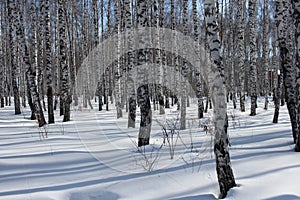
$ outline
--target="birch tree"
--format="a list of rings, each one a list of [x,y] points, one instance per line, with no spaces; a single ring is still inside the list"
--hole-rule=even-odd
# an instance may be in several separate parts
[[[37,87],[35,81],[36,76],[36,72],[31,63],[36,63],[36,53],[35,48],[33,48],[34,50],[30,60],[29,53],[29,49],[26,43],[25,37],[25,33],[23,23],[22,24],[18,24],[16,34],[17,32],[17,39],[20,41],[21,47],[23,50],[24,55],[23,56],[23,62],[25,66],[26,76],[29,85],[30,91],[34,105],[34,110],[36,118],[38,121],[39,127],[43,127],[46,123],[43,112],[41,104],[37,90]],[[32,22],[35,22],[35,9],[33,4],[31,4],[30,10],[30,14],[32,18]],[[35,33],[34,29],[32,31],[32,37],[31,39],[33,47],[35,46],[36,42]],[[22,17],[19,10],[15,10],[16,14]],[[10,1],[10,5],[14,5],[13,0],[8,0]],[[33,27],[34,28],[34,24],[32,24],[32,29]],[[23,21],[21,17],[20,21]]]
[[[220,85],[214,85],[212,89],[212,99],[214,103],[215,137],[214,150],[216,162],[216,168],[217,172],[220,191],[220,198],[225,198],[229,189],[236,186],[235,180],[231,166],[228,145],[228,141],[227,128],[228,126],[226,98],[226,92],[224,76],[224,68],[222,65],[222,60],[220,52],[220,42],[218,34],[218,28],[217,19],[215,11],[215,0],[204,0],[205,18],[206,28],[207,34],[207,38],[211,62],[212,71],[220,75],[218,75],[217,79],[220,80],[214,83]]]
[[[19,89],[18,84],[18,77],[17,50],[17,42],[15,39],[15,30],[19,25],[19,17],[17,13],[16,2],[9,0],[7,0],[8,9],[9,27],[9,31],[10,51],[11,51],[10,56],[11,76],[11,80],[10,80],[12,84],[14,99],[14,103],[15,113],[16,115],[21,114],[20,101]]]
[[[175,8],[175,4],[174,0],[171,0],[170,4],[171,10],[171,28],[174,32],[176,29],[176,23]],[[172,56],[171,59],[171,64],[175,69],[178,61],[178,57],[176,56]],[[178,75],[177,77],[176,72],[175,74],[174,72],[172,77],[174,82],[175,82],[174,90],[175,94],[177,90],[176,84],[180,81],[176,81],[178,80]],[[172,49],[175,49],[176,47],[176,41],[174,41],[174,42],[171,46]],[[174,95],[172,98],[171,104],[172,106],[178,102],[174,102]],[[172,33],[174,34],[173,37],[176,37],[176,32]]]
[[[66,14],[65,8],[63,0],[58,0],[58,19],[59,39],[59,67],[61,71],[62,75],[61,84],[61,101],[63,101],[63,112],[64,116],[63,121],[64,122],[70,121],[70,105],[71,101],[70,86],[69,71],[69,67],[67,63],[67,47],[66,40],[67,42],[66,31],[66,26],[65,22]]]
[[[104,98],[104,102],[106,105],[106,111],[110,110],[109,109],[109,105],[108,98],[109,94],[110,78],[110,72],[111,74],[110,70],[105,70],[105,82],[104,87],[105,87],[104,91],[105,89]],[[108,35],[110,34],[111,24],[111,0],[108,0],[107,5],[107,20],[106,18],[107,28],[106,35]]]
[[[128,50],[129,48],[128,54],[127,81],[126,80],[128,87],[127,86],[128,96],[128,102],[129,106],[128,119],[128,127],[134,128],[135,127],[136,113],[136,96],[134,80],[135,80],[134,62],[135,56],[134,58],[133,47],[133,37],[131,33],[131,29],[133,28],[132,17],[133,15],[131,11],[132,7],[131,8],[132,2],[131,0],[124,0],[125,14],[125,28],[127,32],[126,38],[128,39]]]
[[[236,109],[236,103],[235,78],[234,56],[235,54],[234,41],[234,33],[233,14],[233,6],[234,8],[233,1],[231,0],[229,0],[228,4],[229,8],[229,22],[228,26],[230,31],[229,30],[228,41],[227,47],[228,46],[227,58],[226,58],[228,65],[229,76],[230,78],[229,82],[230,94],[233,104],[233,108]]]
[[[96,47],[98,45],[99,41],[99,21],[98,6],[98,0],[92,0],[93,17],[94,33],[94,47]]]
[[[202,92],[202,86],[200,73],[200,66],[198,67],[197,65],[196,71],[196,75],[195,73],[196,79],[197,92],[198,104],[198,119],[203,118],[204,107],[203,103]],[[196,44],[196,47],[195,47],[197,54],[200,58],[200,54],[199,47],[200,49],[199,30],[198,12],[197,10],[197,2],[196,0],[192,0],[193,18],[194,35]],[[200,64],[198,56],[197,58],[196,58]]]
[[[251,103],[250,113],[250,117],[256,115],[256,111],[257,93],[257,86],[256,88],[257,80],[257,71],[256,64],[257,54],[256,49],[257,51],[256,42],[256,0],[249,0],[249,27],[250,45],[249,43],[250,51],[250,66],[249,79]]]
[[[10,75],[9,71],[10,61],[10,53],[9,44],[10,46],[9,39],[9,28],[6,28],[6,26],[4,27],[2,27],[3,33],[3,38],[6,40],[3,40],[3,43],[4,47],[3,47],[4,63],[5,67],[3,73],[3,84],[5,106],[9,105],[8,104],[8,83],[8,79]],[[8,10],[6,6],[6,4],[4,9],[3,7],[3,19],[5,20],[5,24],[9,24]]]
[[[50,11],[50,4],[49,0],[44,0],[44,4],[41,4],[44,6],[44,10],[43,8],[41,9],[45,12],[43,13],[45,20],[45,38],[46,66],[46,71],[45,69],[46,75],[46,79],[47,95],[48,115],[48,123],[50,124],[55,122],[54,120],[53,97],[53,93],[52,78],[53,80],[52,73],[51,53],[51,30]]]
[[[239,82],[240,102],[240,108],[241,112],[245,112],[245,58],[244,41],[245,37],[244,36],[244,0],[241,0],[237,1],[237,24],[238,28],[237,39],[237,49],[238,47],[237,56],[237,60],[239,72]]]
[[[163,93],[165,96],[165,100],[164,104],[162,103],[165,109],[166,108],[170,108],[170,104],[169,99],[170,95],[170,91],[167,89],[166,88],[170,87],[171,82],[170,69],[166,66],[167,60],[168,59],[165,51],[159,51],[161,52],[162,62],[163,76],[163,80],[162,78],[163,83],[162,85],[164,89],[162,89]],[[159,0],[160,13],[159,18],[160,28],[165,28],[166,26],[165,21],[166,17],[165,10],[166,1],[164,0]],[[165,110],[162,110],[161,114],[165,114]],[[161,46],[163,46],[163,41],[164,43],[163,39],[161,42]],[[163,99],[164,98],[160,99],[163,100]],[[164,32],[163,33],[164,35]]]
[[[275,94],[274,95],[274,110],[273,123],[278,123],[279,112],[280,108],[280,101],[281,97],[282,79],[283,81],[282,75],[282,69],[277,68],[277,80],[276,85],[274,89]],[[277,46],[276,43],[277,37],[275,37],[273,43],[273,66],[278,66],[277,61],[276,54],[276,50]],[[273,32],[275,32],[274,36],[277,36],[276,31]]]
[[[293,11],[293,15],[296,31],[295,29],[295,34],[296,54],[296,58],[295,62],[297,71],[296,80],[296,90],[297,100],[296,98],[297,104],[297,120],[298,130],[296,138],[296,142],[295,149],[296,152],[300,152],[300,131],[299,133],[300,127],[300,1],[298,0],[292,0]]]
[[[115,63],[114,76],[115,94],[116,98],[115,100],[115,104],[117,112],[117,118],[121,118],[122,117],[121,98],[121,79],[120,81],[121,73],[120,66],[121,62],[120,57],[119,59],[121,44],[120,40],[121,24],[121,10],[122,6],[120,1],[114,1],[114,7],[115,27],[115,33],[117,36],[117,40],[115,43],[115,48],[116,52],[115,57]]]
[[[44,73],[46,64],[45,61],[45,33],[44,28],[45,22],[44,9],[44,5],[45,1],[41,1],[40,4],[39,10],[40,12],[37,11],[37,17],[39,17],[39,19],[37,22],[37,26],[36,30],[37,34],[37,46],[38,50],[37,55],[37,65],[38,67],[36,68],[38,72],[37,77],[37,82],[39,97],[42,101],[44,110],[47,111],[46,106],[44,98],[45,97],[44,84]]]
[[[4,107],[4,72],[5,68],[4,53],[4,42],[1,38],[0,45],[0,108]],[[5,23],[4,19],[5,17],[3,13],[4,13],[4,4],[0,4],[0,9],[1,13],[0,18],[0,32],[3,38],[4,32],[3,34],[4,30],[3,28]]]
[[[137,53],[137,78],[140,84],[137,90],[137,101],[140,107],[141,118],[140,122],[140,126],[138,140],[138,146],[144,146],[149,144],[150,136],[152,121],[152,113],[150,101],[150,98],[148,82],[144,68],[149,58],[149,50],[145,49],[139,49]],[[148,23],[148,15],[147,2],[143,0],[137,0],[137,26],[142,32],[142,28],[147,27]],[[138,37],[138,42],[141,44],[146,44],[149,42],[144,36]]]
[[[158,98],[157,99],[159,104],[159,112],[160,114],[164,114],[165,113],[164,108],[164,104],[162,91],[163,85],[163,81],[162,81],[164,77],[163,70],[163,65],[162,60],[163,52],[159,49],[154,49],[154,62],[155,62],[157,66],[155,72],[153,73],[158,75],[153,77],[158,80],[159,84],[156,84],[154,85],[155,89],[155,95],[154,99]],[[160,40],[159,29],[161,26],[161,13],[159,7],[160,9],[163,5],[157,0],[154,0],[153,3],[153,9],[154,13],[153,20],[153,24],[157,29],[154,36],[156,38],[157,44],[155,45],[159,46],[162,41]],[[154,109],[155,107],[155,101],[154,103]]]
[[[186,129],[186,117],[187,97],[187,80],[186,82],[188,71],[188,65],[186,60],[184,59],[182,62],[181,81],[181,94],[180,113],[180,117],[181,115],[180,122],[180,128],[181,130]],[[188,1],[186,0],[187,1],[183,1],[183,10],[182,14],[183,28],[183,32],[186,36],[188,33]],[[183,55],[184,57],[187,53],[187,48],[185,45],[183,48]]]
[[[269,84],[268,76],[269,68],[269,28],[269,11],[268,13],[269,0],[264,0],[264,8],[263,13],[264,17],[263,32],[263,49],[262,59],[265,75],[264,84],[265,92],[264,90],[265,96],[265,102],[264,109],[268,110],[268,106],[269,100],[268,102]]]
[[[88,45],[88,6],[88,2],[87,0],[83,0],[82,3],[83,4],[82,9],[82,17],[81,21],[82,25],[81,32],[81,38],[82,46],[81,44],[82,57],[83,59],[87,57],[89,52]],[[88,72],[86,67],[85,69],[83,77],[85,81],[84,81],[83,85],[83,95],[82,99],[83,107],[86,108],[87,108],[87,104],[88,100],[87,101],[88,95]]]
[[[167,57],[166,56],[166,52],[162,50],[160,50],[161,63],[162,75],[161,80],[160,80],[162,84],[161,85],[162,87],[161,92],[162,90],[162,95],[160,99],[160,114],[165,114],[165,108],[169,108],[169,97],[168,90],[165,90],[169,83],[169,76],[168,69],[169,69],[166,65],[167,60],[166,62]],[[165,18],[165,0],[160,0],[158,1],[159,5],[159,26],[160,28],[164,28],[165,26],[164,22]],[[161,40],[160,42],[160,46],[164,46],[164,40]],[[164,35],[164,29],[162,29],[162,35]],[[165,103],[164,100],[163,93],[165,96]],[[161,37],[160,37],[158,38],[163,38]]]
[[[94,34],[94,42],[93,46],[96,47],[99,43],[99,13],[98,0],[93,0],[92,3],[93,13],[94,17],[93,15]],[[101,79],[100,81],[99,79],[97,88],[98,98],[98,108],[100,112],[102,109],[102,103],[103,105],[102,98],[102,90]],[[101,15],[101,20],[102,20],[103,16],[102,7],[102,1],[101,3],[100,11]],[[103,26],[103,22],[101,21],[101,25]],[[97,75],[100,77],[101,75],[102,74]],[[102,35],[101,36],[102,38]]]
[[[283,82],[285,90],[285,97],[290,118],[292,129],[292,133],[294,142],[296,142],[298,132],[297,119],[296,102],[295,91],[294,87],[295,81],[293,63],[293,59],[292,52],[294,48],[292,44],[291,36],[288,31],[289,13],[289,8],[290,6],[289,1],[277,0],[276,3],[276,13],[275,18],[277,27],[277,31],[280,54],[280,64],[283,70]]]

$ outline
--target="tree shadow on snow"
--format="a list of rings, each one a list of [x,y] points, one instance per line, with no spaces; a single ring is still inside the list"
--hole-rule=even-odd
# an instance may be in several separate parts
[[[172,200],[216,200],[217,198],[212,194],[203,194],[201,195],[189,196],[177,198],[171,199]]]
[[[108,200],[118,200],[120,198],[119,195],[116,194],[108,191],[100,191],[102,190],[95,192],[94,191],[90,192],[80,192],[72,193],[70,196],[70,200],[101,200],[99,199]]]
[[[288,195],[289,194],[285,195],[281,195],[265,199],[262,200],[299,200],[300,198],[300,196],[292,195]]]
[[[134,179],[147,176],[150,175],[156,175],[168,172],[173,172],[182,169],[186,169],[191,168],[196,165],[204,165],[213,162],[213,160],[203,160],[205,161],[194,162],[196,163],[186,165],[186,164],[174,167],[168,168],[159,169],[149,173],[150,172],[144,172],[133,174],[128,174],[117,176],[108,177],[104,178],[100,178],[100,179],[96,177],[92,179],[84,180],[75,180],[70,182],[58,183],[54,185],[42,185],[38,187],[32,188],[26,188],[18,189],[7,191],[0,191],[0,196],[18,195],[47,191],[59,191],[77,188],[79,188],[106,183],[110,183],[118,181]],[[95,169],[100,170],[106,168],[106,166],[102,165],[99,166],[98,162],[97,164],[98,168]],[[75,174],[74,173],[73,171],[67,173],[65,169],[63,173]],[[85,173],[80,170],[77,170],[76,173]],[[87,171],[95,170],[93,167],[92,169],[88,169]],[[26,178],[30,178],[29,174]],[[51,174],[52,177],[55,174]],[[92,199],[94,198],[90,198],[88,199]],[[42,168],[41,166],[38,167]],[[107,195],[110,197],[112,196]]]

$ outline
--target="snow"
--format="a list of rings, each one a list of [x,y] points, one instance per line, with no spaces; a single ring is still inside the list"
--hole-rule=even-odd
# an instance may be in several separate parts
[[[161,116],[155,110],[151,137],[150,146],[138,149],[136,143],[138,131],[139,113],[137,117],[137,128],[126,129],[127,113],[123,112],[124,118],[116,120],[116,112],[110,104],[111,111],[99,111],[72,107],[72,122],[62,123],[62,119],[56,111],[56,124],[48,125],[44,128],[38,128],[37,123],[29,120],[30,113],[29,108],[24,109],[22,115],[14,116],[13,107],[0,108],[0,199],[61,200],[69,199],[74,200],[103,199],[107,200],[124,199],[158,199],[191,200],[195,199],[208,200],[217,199],[219,193],[212,149],[212,136],[209,131],[207,134],[199,124],[208,123],[210,114],[206,114],[204,120],[199,121],[196,117],[196,101],[192,99],[192,104],[187,110],[187,130],[177,132],[173,137],[174,158],[170,159],[170,148],[168,143],[163,144],[163,135],[160,127],[157,122],[165,124],[167,119],[169,123],[175,123],[178,113],[176,107],[166,110],[167,115]],[[292,141],[291,128],[286,107],[280,107],[279,124],[273,124],[272,120],[274,108],[271,101],[268,110],[262,110],[264,101],[260,98],[257,111],[257,116],[250,117],[248,112],[242,113],[237,110],[233,110],[230,102],[228,110],[229,119],[230,149],[233,170],[238,186],[230,190],[226,199],[231,200],[251,200],[255,199],[274,200],[289,200],[300,199],[300,193],[298,179],[300,172],[300,154],[295,152]],[[48,137],[44,138],[46,132]]]

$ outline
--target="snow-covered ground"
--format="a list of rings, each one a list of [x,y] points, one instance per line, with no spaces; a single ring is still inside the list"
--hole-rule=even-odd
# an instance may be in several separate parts
[[[155,110],[151,138],[151,145],[140,149],[136,147],[139,117],[137,117],[137,128],[126,128],[127,118],[124,111],[124,118],[116,120],[116,114],[112,104],[111,110],[107,112],[78,108],[73,108],[71,122],[62,123],[62,117],[56,116],[56,124],[50,125],[44,128],[38,128],[37,123],[28,119],[30,115],[29,109],[24,109],[22,115],[14,116],[13,107],[0,108],[0,199],[29,199],[42,200],[53,199],[70,200],[101,199],[109,200],[122,199],[171,199],[175,200],[184,199],[189,200],[196,199],[207,200],[216,199],[219,194],[212,148],[212,135],[203,131],[202,124],[209,124],[209,113],[200,122],[196,117],[196,107],[194,103],[188,109],[187,123],[188,129],[184,131],[176,131],[173,135],[168,131],[168,139],[163,145],[163,134],[159,123],[170,128],[175,127],[178,114],[175,107],[166,111],[166,115],[160,117]],[[226,199],[234,200],[289,200],[300,199],[299,179],[300,173],[300,153],[294,153],[289,119],[286,107],[281,107],[278,125],[272,123],[273,109],[272,101],[267,111],[262,109],[264,100],[260,100],[256,116],[250,117],[248,112],[244,113],[232,109],[230,105],[228,110],[232,165],[238,186],[230,191]],[[174,148],[174,159],[170,158]],[[45,133],[49,136],[44,139]]]

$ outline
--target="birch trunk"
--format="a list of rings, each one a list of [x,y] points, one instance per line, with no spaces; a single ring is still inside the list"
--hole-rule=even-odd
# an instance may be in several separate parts
[[[136,114],[136,98],[135,85],[134,80],[135,82],[135,76],[134,61],[135,59],[133,51],[133,39],[131,33],[131,29],[133,28],[132,19],[133,14],[132,13],[132,9],[131,4],[132,6],[132,1],[130,0],[124,0],[125,10],[125,27],[127,32],[128,46],[129,50],[128,55],[128,66],[126,70],[128,74],[127,77],[127,82],[128,88],[127,86],[128,97],[128,101],[129,107],[128,105],[129,110],[128,115],[128,127],[135,128]]]
[[[67,37],[66,26],[65,22],[66,14],[64,2],[63,0],[58,0],[58,19],[59,39],[59,70],[60,68],[62,74],[61,85],[61,99],[63,102],[63,112],[64,116],[63,121],[64,122],[70,121],[70,106],[71,100],[70,89],[69,68],[67,61],[68,57],[67,56],[67,43],[66,45]]]
[[[182,62],[181,81],[181,96],[180,109],[181,113],[180,124],[180,129],[182,130],[186,129],[186,116],[187,98],[187,81],[186,81],[188,73],[188,65],[186,61],[184,59]],[[184,28],[183,32],[186,36],[188,33],[188,1],[183,1],[183,6],[182,19]],[[185,57],[187,53],[187,48],[185,45],[183,48],[183,57]]]
[[[114,79],[114,86],[116,99],[115,100],[115,104],[117,112],[117,119],[122,117],[121,100],[121,79],[120,81],[121,75],[120,65],[121,63],[121,59],[119,58],[121,45],[120,37],[121,27],[121,9],[122,5],[121,5],[120,1],[115,1],[114,3],[114,7],[115,27],[115,33],[117,36],[117,40],[115,43],[116,54],[115,59]]]
[[[229,0],[229,17],[230,15],[229,24],[229,28],[231,31],[228,37],[228,59],[227,57],[230,73],[230,94],[232,101],[234,110],[235,108],[236,110],[236,101],[235,76],[234,57],[235,53],[234,42],[234,33],[233,14],[233,1],[231,0]]]
[[[37,22],[36,35],[37,43],[36,41],[37,47],[37,66],[36,71],[37,69],[37,84],[39,97],[42,102],[44,111],[47,111],[46,106],[44,99],[45,95],[44,86],[44,78],[45,64],[46,66],[45,59],[45,37],[43,29],[45,22],[43,13],[42,9],[44,6],[43,4],[46,2],[42,1],[41,2],[41,3],[39,11],[40,11],[39,15],[39,19]],[[38,9],[37,11],[36,18],[38,15]]]
[[[204,107],[202,95],[202,90],[201,75],[200,66],[196,66],[196,75],[195,73],[196,79],[197,94],[198,102],[198,119],[203,118],[204,114]],[[197,2],[196,0],[192,0],[193,14],[193,15],[194,35],[196,44],[196,48],[195,46],[196,51],[200,58],[199,44],[200,46],[199,33],[199,26],[198,15],[197,6]],[[197,56],[196,60],[197,59],[198,59],[196,63],[200,63],[200,61]]]
[[[224,69],[222,65],[222,60],[220,52],[220,42],[218,34],[218,28],[217,19],[215,11],[215,0],[204,0],[205,17],[206,27],[208,44],[211,60],[212,71],[218,75],[216,81],[212,87],[212,98],[214,105],[214,112],[215,134],[215,139],[214,150],[216,161],[216,168],[217,172],[220,191],[220,198],[225,198],[229,189],[236,186],[235,180],[231,166],[228,145],[228,135],[227,131],[228,125],[227,111],[226,98],[226,93],[225,82],[223,73]]]
[[[138,146],[144,146],[149,144],[150,136],[152,121],[152,113],[150,101],[150,98],[148,82],[144,68],[146,65],[149,58],[149,50],[145,49],[139,49],[137,56],[137,72],[138,72],[137,76],[139,83],[137,91],[137,100],[140,107],[141,118],[139,131],[138,142]],[[148,6],[146,1],[142,0],[137,0],[137,27],[142,29],[148,26]],[[143,35],[138,39],[138,43],[147,45],[149,42]]]
[[[175,8],[175,4],[174,0],[171,0],[170,5],[171,3],[171,28],[174,32],[176,29],[176,25]],[[174,73],[171,74],[174,75],[170,78],[173,79],[173,83],[169,85],[171,86],[170,87],[174,93],[177,93],[177,87],[176,87],[179,81],[176,80],[178,80],[178,76]],[[177,64],[178,60],[176,54],[175,56],[171,56],[171,66],[174,68],[174,72],[177,70],[178,72]],[[171,104],[173,106],[177,103],[176,101],[177,97],[174,95],[172,95],[172,99]],[[177,48],[176,47],[176,42],[175,40],[171,47],[173,49]],[[176,33],[175,31],[173,37],[176,37]]]
[[[94,42],[93,46],[96,48],[99,43],[99,24],[98,26],[99,21],[98,4],[98,0],[93,0],[92,3],[93,13],[94,17],[93,15],[94,34]],[[102,109],[102,103],[103,105],[102,98],[102,94],[101,87],[102,89],[101,81],[99,78],[98,83],[97,89],[98,99],[98,110],[101,111]],[[100,9],[101,13],[101,18],[103,18],[102,7],[102,2],[101,5]],[[101,77],[101,74],[98,74],[99,77]],[[100,24],[103,25],[103,22]]]
[[[288,31],[289,13],[289,6],[290,6],[288,2],[283,0],[276,0],[276,14],[275,18],[277,26],[278,35],[278,39],[280,52],[280,64],[283,70],[283,80],[285,91],[285,96],[289,113],[292,129],[292,133],[294,142],[296,142],[298,132],[297,119],[296,102],[295,91],[294,87],[295,81],[293,63],[292,64],[293,59],[292,54],[293,48],[292,41],[290,35]]]
[[[281,94],[282,82],[282,77],[283,75],[281,67],[280,68],[277,62],[277,56],[276,49],[278,48],[277,35],[276,31],[274,28],[273,35],[273,39],[272,43],[273,49],[273,60],[272,60],[274,68],[277,69],[277,80],[276,85],[274,88],[274,106],[275,106],[273,119],[273,123],[278,123],[279,112],[280,108],[280,103],[282,92]]]
[[[5,47],[4,42],[2,39],[0,42],[0,108],[4,107],[4,72],[6,67],[5,64],[4,49]],[[3,28],[5,23],[4,8],[4,4],[2,4],[1,6],[0,4],[0,9],[1,13],[0,18],[0,30],[3,35],[2,37],[5,38],[4,33],[4,28]]]
[[[160,110],[160,114],[165,114],[165,108],[169,108],[169,97],[167,90],[165,90],[166,86],[167,86],[169,81],[168,78],[168,68],[166,65],[166,53],[162,50],[160,50],[161,64],[161,71],[162,69],[161,75],[162,75],[160,80],[161,82],[161,97],[159,98]],[[165,0],[160,0],[158,1],[159,5],[159,26],[160,28],[164,28],[165,9]],[[160,40],[160,45],[163,46],[164,46],[164,41],[162,40]],[[164,99],[163,94],[165,94],[165,101],[164,103]],[[162,31],[163,32],[162,34],[164,35],[164,32]],[[158,37],[161,38],[163,37]]]
[[[296,141],[295,150],[296,152],[300,152],[300,131],[299,133],[300,127],[300,1],[298,0],[292,0],[293,12],[294,21],[296,30],[295,29],[295,34],[296,54],[296,68],[298,71],[297,75],[296,76],[296,92],[297,100],[296,98],[297,104],[297,111],[296,109],[297,115],[297,121],[298,131],[296,137]]]
[[[48,124],[55,123],[54,117],[53,104],[53,93],[52,78],[53,80],[52,73],[51,53],[51,35],[50,30],[51,32],[50,12],[50,4],[49,0],[45,0],[43,6],[44,4],[44,13],[43,13],[45,17],[45,44],[46,68],[45,72],[46,78],[47,97],[48,113]]]
[[[109,109],[109,103],[108,99],[109,95],[110,79],[110,70],[108,70],[106,69],[104,73],[105,73],[105,86],[104,84],[105,89],[103,90],[105,90],[104,97],[104,102],[106,105],[106,111],[110,110]],[[106,34],[108,35],[110,34],[111,24],[111,0],[108,0],[107,5],[108,3],[107,8],[107,29]]]
[[[238,49],[237,54],[237,58],[239,73],[239,83],[240,101],[240,108],[241,112],[245,112],[245,61],[244,38],[245,40],[244,33],[244,0],[240,0],[238,1],[237,2],[237,21],[238,25],[237,42]]]
[[[16,42],[15,37],[14,30],[18,27],[19,23],[19,20],[18,15],[16,11],[16,4],[15,2],[11,0],[7,0],[8,9],[9,25],[9,36],[11,55],[10,59],[11,73],[11,82],[13,90],[14,100],[15,115],[21,114],[20,103],[20,97],[18,83],[18,74],[17,53],[17,40]]]
[[[250,81],[249,80],[250,87],[251,105],[250,116],[255,116],[256,114],[257,91],[257,85],[256,87],[257,81],[257,73],[256,62],[257,56],[256,37],[256,0],[249,0],[249,25],[250,45],[249,43],[250,51],[250,73],[249,77]]]
[[[263,56],[262,54],[263,59],[263,63],[265,74],[264,86],[265,90],[265,104],[264,109],[267,110],[269,101],[268,100],[269,86],[268,74],[269,72],[269,38],[269,11],[268,13],[269,0],[264,0],[264,16],[263,35]]]
[[[154,69],[156,69],[154,73],[156,74],[155,78],[158,83],[154,85],[155,89],[155,99],[157,96],[157,98],[159,105],[159,114],[163,114],[165,113],[164,108],[164,103],[162,91],[163,85],[163,69],[162,59],[163,53],[161,50],[157,49],[155,49],[154,52],[154,59],[157,67]],[[156,38],[157,44],[155,45],[159,46],[161,41],[158,29],[159,29],[161,25],[160,18],[160,9],[162,5],[161,6],[160,1],[156,0],[153,1],[154,11],[154,22],[153,24],[157,29],[154,36]],[[154,110],[155,108],[155,102],[154,104]]]
[[[46,123],[43,112],[39,97],[37,90],[37,87],[35,81],[36,76],[36,72],[34,69],[34,65],[36,65],[36,41],[35,32],[34,28],[33,28],[32,33],[32,39],[31,37],[33,52],[31,59],[29,57],[29,49],[26,43],[24,27],[20,24],[19,25],[17,31],[17,39],[20,41],[21,47],[23,50],[24,55],[23,56],[23,62],[25,66],[26,76],[30,90],[30,91],[34,105],[34,110],[36,118],[38,121],[39,127],[43,127]],[[32,19],[33,23],[31,27],[35,27],[35,21],[36,23],[35,16],[35,8],[33,4],[31,4],[30,12]],[[20,11],[16,12],[20,14]],[[21,16],[23,15],[18,15]]]

